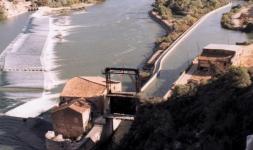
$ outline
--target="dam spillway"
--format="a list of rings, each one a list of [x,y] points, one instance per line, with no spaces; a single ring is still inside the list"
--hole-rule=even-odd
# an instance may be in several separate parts
[[[0,112],[5,112],[20,105],[32,100],[40,98],[43,94],[44,88],[44,76],[45,72],[44,65],[44,57],[43,52],[47,47],[48,39],[50,31],[50,16],[43,16],[41,11],[38,11],[30,16],[21,33],[19,33],[13,41],[4,49],[0,55],[0,94],[2,98],[2,104],[0,107]]]
[[[46,42],[47,37],[49,32],[49,17],[44,16],[40,17],[39,17],[35,15],[30,17],[30,19],[28,24],[25,30],[3,51],[0,57],[1,69],[4,71],[43,71],[43,67],[41,61],[41,57],[42,51]]]

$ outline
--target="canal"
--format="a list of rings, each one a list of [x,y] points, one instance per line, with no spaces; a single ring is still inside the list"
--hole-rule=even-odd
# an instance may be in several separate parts
[[[220,20],[222,16],[222,14],[229,11],[231,7],[227,7],[217,11],[209,16],[188,36],[173,49],[168,56],[164,58],[164,62],[161,65],[161,69],[158,76],[151,83],[144,92],[148,95],[157,96],[164,96],[175,81],[179,77],[180,73],[184,71],[190,64],[194,58],[202,52],[203,47],[210,43],[230,44],[234,44],[237,42],[246,41],[247,39],[251,39],[251,35],[236,31],[227,30],[222,28],[220,24]]]

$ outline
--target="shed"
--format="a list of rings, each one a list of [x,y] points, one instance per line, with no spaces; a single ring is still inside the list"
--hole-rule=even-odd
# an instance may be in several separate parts
[[[242,52],[242,47],[237,45],[218,44],[210,44],[205,47],[204,47],[202,52],[200,56],[198,58],[198,69],[201,70],[208,71],[217,70],[224,71],[232,65],[237,65],[239,62],[239,57],[241,56]]]
[[[62,134],[64,138],[76,139],[78,137],[83,134],[86,130],[86,128],[90,119],[90,114],[91,110],[90,106],[86,103],[79,101],[73,101],[72,103],[66,104],[61,105],[52,109],[52,114],[51,112],[53,125],[54,131],[58,134]]]

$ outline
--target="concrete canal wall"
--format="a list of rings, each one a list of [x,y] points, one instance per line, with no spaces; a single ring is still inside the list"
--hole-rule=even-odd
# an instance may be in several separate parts
[[[164,65],[165,60],[176,48],[182,41],[186,38],[199,26],[210,16],[218,11],[232,6],[232,3],[230,3],[226,5],[210,12],[201,18],[192,26],[184,33],[171,45],[167,48],[164,52],[157,60],[154,66],[153,73],[153,75],[146,84],[142,87],[141,91],[143,92],[148,89],[148,87],[154,84],[155,80],[157,80],[157,76],[159,76],[159,73],[162,69],[163,63]]]

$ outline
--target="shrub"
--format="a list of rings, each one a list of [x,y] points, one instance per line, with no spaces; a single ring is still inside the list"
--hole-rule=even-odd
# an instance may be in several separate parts
[[[159,5],[158,7],[158,11],[159,15],[163,18],[161,19],[169,19],[172,15],[171,10],[166,7],[163,5]]]
[[[230,13],[224,13],[221,19],[221,23],[222,27],[227,28],[233,28],[232,17],[231,19],[232,14]]]
[[[156,43],[160,43],[164,42],[171,43],[173,41],[170,36],[170,35],[166,36],[163,36],[157,39]]]
[[[6,19],[6,16],[5,11],[3,6],[0,6],[0,21]]]
[[[39,6],[47,6],[49,4],[48,0],[38,0],[34,2]]]
[[[231,68],[229,73],[223,75],[219,78],[198,88],[197,94],[193,96],[183,97],[179,97],[154,105],[146,105],[138,109],[135,119],[130,129],[130,130],[122,141],[118,150],[163,150],[167,149],[172,150],[245,150],[246,139],[247,135],[253,134],[253,103],[252,99],[253,95],[253,87],[251,84],[250,88],[236,89],[231,88],[231,81],[228,79],[234,79],[233,76],[247,78],[247,70],[240,68]],[[182,89],[189,89],[187,86]],[[231,77],[227,78],[229,74]]]
[[[174,89],[173,90],[173,97],[182,97],[191,96],[195,94],[196,92],[197,86],[195,84],[191,83],[183,85],[176,85]]]
[[[232,82],[231,83],[232,87],[239,88],[243,88],[247,87],[251,85],[251,79],[249,74],[247,70],[247,69],[240,67],[231,67],[227,73],[226,74],[227,79]]]

